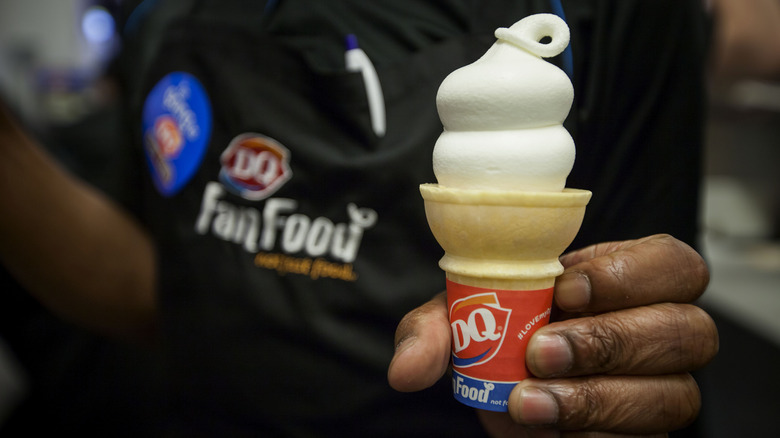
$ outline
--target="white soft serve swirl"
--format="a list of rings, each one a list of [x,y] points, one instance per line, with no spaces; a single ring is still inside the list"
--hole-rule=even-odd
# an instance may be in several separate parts
[[[569,28],[563,20],[553,14],[539,14],[524,18],[508,28],[498,28],[495,33],[498,40],[480,59],[451,73],[440,86],[437,97],[437,107],[444,129],[435,146],[433,154],[433,169],[439,184],[448,187],[466,189],[524,191],[561,191],[572,168],[575,156],[574,142],[562,124],[573,103],[573,87],[567,75],[557,67],[541,58],[555,56],[563,51],[569,43]],[[552,40],[546,43],[539,42],[546,37]]]

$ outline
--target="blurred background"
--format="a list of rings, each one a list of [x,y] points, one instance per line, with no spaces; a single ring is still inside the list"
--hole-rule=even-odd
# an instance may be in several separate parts
[[[42,123],[65,124],[75,122],[93,110],[100,100],[106,98],[98,80],[104,72],[107,63],[116,53],[119,47],[115,17],[121,5],[122,0],[1,0],[0,5],[0,85],[6,94],[16,101],[18,108],[25,117]]]
[[[713,363],[697,374],[705,400],[698,428],[707,437],[780,436],[780,425],[774,418],[780,410],[780,377],[775,377],[780,367],[780,0],[713,0],[709,2],[713,14],[712,61],[708,80],[711,93],[702,202],[701,249],[712,269],[711,285],[700,303],[715,317],[721,336],[721,351]],[[122,190],[111,176],[120,159],[112,147],[120,141],[116,86],[110,78],[110,61],[119,48],[116,14],[124,5],[122,0],[0,0],[0,92],[64,164],[109,194]],[[0,402],[0,435],[49,426],[90,435],[111,429],[107,422],[126,421],[128,437],[156,428],[164,399],[158,390],[158,372],[152,352],[111,344],[61,323],[41,309],[0,268]],[[100,128],[78,129],[86,125]]]
[[[131,2],[118,0],[0,0],[0,94],[48,150],[71,171],[113,197],[123,199],[122,178],[118,175],[129,161],[119,151],[125,151],[117,84],[112,75],[112,60],[120,47],[116,17]],[[112,342],[61,321],[31,298],[0,265],[0,436],[7,437],[73,433],[79,436],[104,436],[121,437],[158,436],[164,420],[165,402],[158,352],[152,349]]]

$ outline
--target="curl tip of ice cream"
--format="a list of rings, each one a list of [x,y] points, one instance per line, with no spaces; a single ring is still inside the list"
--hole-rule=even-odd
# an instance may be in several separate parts
[[[541,58],[556,56],[569,45],[569,28],[563,20],[553,14],[538,14],[524,18],[508,28],[498,28],[495,33],[498,39],[480,59],[451,73],[441,84],[437,97],[437,106],[444,129],[435,146],[433,156],[433,169],[439,184],[451,188],[509,191],[562,191],[573,165],[575,156],[574,141],[562,124],[573,103],[573,88],[569,78],[561,69]]]

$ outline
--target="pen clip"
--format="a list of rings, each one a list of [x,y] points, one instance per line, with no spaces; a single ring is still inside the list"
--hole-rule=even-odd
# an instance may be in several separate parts
[[[362,76],[365,87],[369,110],[369,114],[373,131],[379,137],[384,137],[386,130],[386,112],[382,88],[375,67],[369,58],[359,46],[357,38],[354,34],[348,34],[345,39],[346,50],[345,53],[345,63],[347,71],[360,72]]]

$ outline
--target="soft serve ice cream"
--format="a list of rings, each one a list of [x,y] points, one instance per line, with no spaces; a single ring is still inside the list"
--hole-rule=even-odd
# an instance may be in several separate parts
[[[498,40],[479,60],[451,73],[440,86],[437,98],[437,106],[444,129],[433,150],[433,170],[440,185],[455,188],[522,191],[561,191],[572,168],[575,157],[574,141],[562,124],[570,109],[573,99],[573,87],[567,75],[557,67],[542,59],[560,54],[569,44],[569,28],[559,17],[548,13],[528,17],[507,28],[500,28],[495,33]],[[539,42],[546,37],[550,38],[549,42]]]
[[[510,391],[529,374],[523,363],[527,344],[535,332],[549,321],[555,277],[564,272],[558,258],[575,237],[591,195],[588,191],[564,188],[575,157],[574,142],[562,124],[574,100],[570,79],[559,69],[541,58],[558,55],[568,45],[569,31],[565,23],[556,16],[543,14],[526,18],[510,27],[496,30],[497,41],[481,59],[450,74],[440,86],[437,103],[444,130],[434,147],[433,166],[439,184],[424,184],[420,187],[430,228],[445,253],[438,265],[447,273],[448,315],[452,330],[452,387],[455,398],[468,406],[495,411],[507,411]]]

